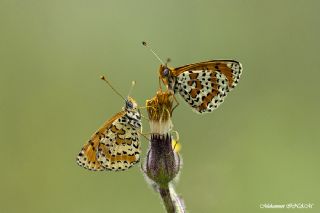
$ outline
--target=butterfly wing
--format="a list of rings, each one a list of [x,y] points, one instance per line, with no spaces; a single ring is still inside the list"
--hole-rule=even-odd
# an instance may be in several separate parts
[[[176,68],[171,71],[175,77],[175,86],[174,91],[179,93],[191,107],[200,113],[210,112],[218,107],[224,100],[229,91],[231,91],[237,84],[240,78],[242,70],[241,64],[239,62],[231,60],[214,60],[212,61],[202,62],[188,65]]]
[[[77,157],[76,161],[78,165],[84,168],[95,171],[100,171],[105,170],[104,166],[99,162],[97,156],[100,151],[99,152],[100,144],[101,140],[105,139],[105,133],[112,125],[115,122],[121,118],[125,113],[126,112],[122,111],[113,116],[110,120],[106,121],[102,126],[96,133],[92,135],[91,139],[85,144],[80,152]]]
[[[105,137],[100,141],[99,151],[97,155],[99,163],[106,169],[116,171],[120,171],[127,170],[140,160],[140,141],[138,133],[142,129],[134,126],[130,124],[130,119],[126,116],[122,116],[122,117],[114,121],[110,127],[106,130]]]

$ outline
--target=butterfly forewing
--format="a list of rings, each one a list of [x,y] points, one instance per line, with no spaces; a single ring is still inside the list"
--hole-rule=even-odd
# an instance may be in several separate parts
[[[210,61],[192,64],[176,68],[171,71],[175,77],[175,86],[174,91],[180,93],[180,94],[190,106],[198,112],[202,113],[206,112],[210,112],[219,106],[223,102],[225,97],[229,91],[236,86],[239,80],[242,70],[241,65],[239,62],[231,60],[216,60],[214,61]]]
[[[118,113],[105,123],[92,137],[87,144],[83,147],[81,151],[77,157],[77,163],[81,166],[87,169],[96,171],[107,170],[111,170],[115,171],[126,170],[139,161],[140,147],[139,137],[138,132],[142,129],[138,126],[132,125],[132,120],[130,120],[132,113],[141,114],[138,112],[130,112],[130,119],[127,115],[128,113],[127,111],[123,111]]]
[[[84,146],[80,152],[77,157],[77,164],[87,169],[97,171],[104,170],[103,166],[98,162],[97,158],[97,154],[99,150],[100,141],[106,136],[104,134],[107,129],[109,129],[113,122],[119,118],[123,116],[124,112],[120,112],[112,117],[112,118],[104,123],[98,131],[93,134],[88,142]]]

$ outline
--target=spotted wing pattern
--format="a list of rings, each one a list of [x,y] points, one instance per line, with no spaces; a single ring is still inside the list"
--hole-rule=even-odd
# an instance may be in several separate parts
[[[215,61],[210,61],[187,65],[182,67],[176,68],[172,71],[174,76],[176,77],[174,91],[179,93],[191,107],[200,113],[210,112],[217,108],[224,100],[229,91],[231,91],[237,84],[240,78],[242,68],[240,63],[236,61],[230,60],[217,60]]]
[[[116,171],[126,170],[133,166],[135,163],[139,162],[140,156],[140,145],[138,131],[141,130],[130,124],[130,120],[127,116],[123,116],[114,122],[107,130],[105,134],[105,137],[101,140],[98,155],[97,154],[98,160],[106,169]]]
[[[131,125],[130,119],[126,116],[128,112],[122,111],[115,115],[102,126],[91,138],[88,142],[82,149],[77,158],[77,164],[87,169],[95,171],[110,170],[117,171],[122,170],[126,170],[139,161],[140,147],[138,132],[140,127]]]

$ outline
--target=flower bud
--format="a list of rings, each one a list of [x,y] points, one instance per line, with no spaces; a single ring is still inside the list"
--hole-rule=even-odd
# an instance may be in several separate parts
[[[147,155],[145,165],[145,171],[147,176],[161,187],[161,186],[165,186],[175,178],[179,171],[180,167],[180,157],[178,153],[173,151],[172,144],[172,137],[169,133],[164,135],[160,134],[152,134],[151,139],[150,148]]]

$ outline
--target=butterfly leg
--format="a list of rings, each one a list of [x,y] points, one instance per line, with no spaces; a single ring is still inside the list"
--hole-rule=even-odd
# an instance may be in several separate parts
[[[141,115],[141,117],[148,121],[150,121],[150,119],[149,119],[143,115]]]
[[[140,109],[153,108],[155,109],[155,107],[153,106],[139,106],[138,108]]]
[[[162,87],[161,80],[164,85],[166,85],[166,84],[163,79],[163,77],[162,79],[159,75],[159,88],[162,93],[163,91],[162,92]]]
[[[142,133],[142,130],[141,132],[137,132],[142,136],[148,141],[151,141],[149,140],[151,139],[146,136],[152,134],[150,133]]]
[[[142,109],[148,108],[148,106],[140,106],[137,108]]]
[[[153,106],[142,106],[144,107],[139,107],[139,109],[153,108],[155,111],[155,107]],[[150,119],[145,116],[141,114],[141,117],[148,121],[150,121]]]
[[[141,117],[147,120],[148,121],[150,120],[142,114],[140,112]],[[148,107],[146,106],[142,107],[137,107],[140,109],[144,109]]]
[[[172,113],[177,106],[178,108],[179,103],[180,104],[177,99],[175,95],[173,93],[173,97],[176,103],[177,104],[173,107],[172,111]]]
[[[162,82],[166,87],[168,91],[168,86],[166,86],[166,84],[163,78],[159,77],[159,88],[161,92],[163,92],[162,87],[161,80]]]

